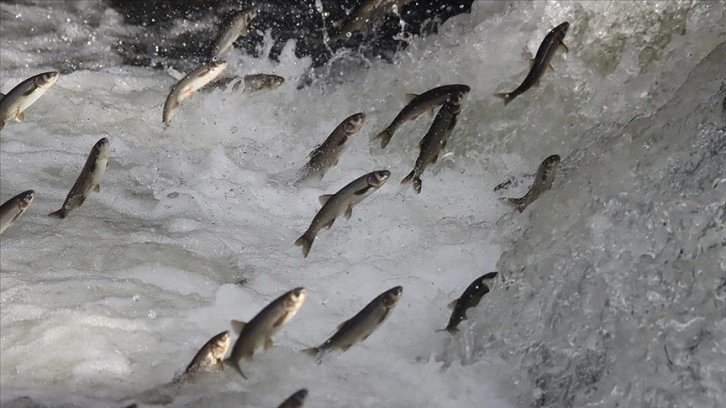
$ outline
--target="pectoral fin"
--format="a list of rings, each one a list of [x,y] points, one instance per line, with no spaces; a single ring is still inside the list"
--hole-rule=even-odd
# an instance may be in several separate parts
[[[22,122],[24,119],[24,113],[22,110],[21,112],[19,108],[18,109],[16,116],[16,120],[20,122]]]
[[[433,118],[435,115],[434,107],[431,108],[427,111],[430,117]]]
[[[546,70],[548,72],[554,73],[555,71],[551,64],[548,64]]]
[[[406,93],[405,95],[406,103],[409,103],[418,96],[418,94],[412,93]]]
[[[325,194],[320,196],[319,197],[319,201],[321,206],[325,205],[333,196],[333,194]]]
[[[234,320],[232,320],[231,323],[232,328],[234,332],[238,335],[241,333],[246,324],[246,322]]]
[[[99,192],[101,191],[100,184],[98,184],[94,187],[93,191],[95,192]]]
[[[448,308],[450,309],[454,309],[459,300],[459,297],[448,304]]]
[[[559,48],[563,50],[563,52],[568,53],[569,51],[568,47],[563,43],[565,42],[560,42],[559,47]]]
[[[333,218],[327,223],[323,225],[323,228],[330,229],[332,226],[335,220],[335,218]]]
[[[264,345],[264,350],[267,350],[273,347],[273,342],[271,338],[269,337],[268,336],[265,340]]]
[[[344,214],[345,218],[349,220],[351,218],[352,214],[352,205],[353,204],[349,205]]]

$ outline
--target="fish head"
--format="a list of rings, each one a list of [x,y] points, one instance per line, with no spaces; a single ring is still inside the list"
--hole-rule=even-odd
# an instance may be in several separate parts
[[[352,134],[356,133],[360,130],[364,123],[366,118],[365,114],[363,112],[352,115],[345,120],[345,132],[348,134]]]
[[[556,154],[555,154],[548,157],[544,160],[542,164],[547,172],[550,172],[556,169],[556,168],[559,164],[561,160],[560,156]]]
[[[306,296],[306,288],[299,287],[294,289],[287,293],[286,297],[283,303],[285,309],[289,312],[295,312],[301,307],[305,300]]]
[[[401,286],[397,286],[391,289],[384,293],[383,299],[383,303],[386,308],[390,308],[394,307],[402,295],[402,290],[403,290]]]
[[[110,144],[109,140],[105,137],[96,142],[94,146],[94,151],[97,152],[96,157],[108,158],[110,151]]]
[[[463,107],[465,99],[465,94],[460,92],[452,94],[449,98],[446,103],[449,110],[452,114],[459,114]]]
[[[34,198],[34,192],[33,190],[29,190],[24,192],[23,192],[20,199],[18,203],[18,206],[21,212],[24,212],[31,204]]]
[[[284,84],[285,80],[282,76],[274,75],[270,74],[265,77],[267,88],[274,89],[278,88],[279,87]]]
[[[563,32],[561,33],[564,34],[568,31],[569,27],[569,22],[563,22],[554,29],[557,31]]]
[[[250,9],[242,12],[245,23],[245,27],[249,26],[250,23],[257,17],[258,13],[256,9]]]
[[[298,391],[290,397],[291,399],[302,406],[302,405],[307,397],[308,393],[308,389],[301,389]]]
[[[212,59],[207,66],[208,71],[207,75],[211,74],[215,76],[219,74],[223,70],[227,67],[227,61],[215,58],[212,58]]]
[[[369,186],[371,187],[378,188],[385,184],[391,175],[390,171],[386,170],[379,170],[381,171],[376,171],[369,174],[367,180]]]
[[[53,85],[58,79],[60,75],[59,72],[54,71],[48,72],[38,75],[35,79],[34,83],[37,87],[41,88],[46,89]]]
[[[215,360],[223,360],[231,343],[231,336],[228,330],[216,335],[213,341],[210,348],[210,352],[212,356]]]

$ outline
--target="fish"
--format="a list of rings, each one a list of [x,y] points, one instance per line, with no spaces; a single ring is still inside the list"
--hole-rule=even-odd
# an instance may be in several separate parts
[[[261,346],[266,350],[272,347],[273,343],[271,337],[298,312],[306,297],[306,288],[298,287],[280,296],[260,311],[252,320],[247,323],[240,321],[232,320],[232,326],[239,335],[235,343],[229,358],[224,361],[237,371],[243,378],[248,379],[239,366],[241,359],[251,360],[255,351]]]
[[[302,351],[311,356],[321,358],[324,354],[336,349],[346,351],[352,346],[367,339],[390,315],[402,295],[403,290],[401,286],[396,286],[379,295],[354,316],[339,325],[336,332],[320,346],[307,349]]]
[[[308,394],[308,389],[300,389],[289,397],[284,402],[277,407],[280,408],[301,408],[304,404],[306,398]]]
[[[432,118],[434,115],[434,109],[438,106],[443,104],[454,94],[468,94],[471,88],[469,86],[461,84],[452,84],[434,88],[419,95],[411,94],[406,94],[407,105],[402,109],[389,126],[374,137],[374,139],[381,139],[381,148],[385,148],[389,143],[397,129],[407,121],[411,121],[416,119],[421,114],[428,111]]]
[[[335,30],[331,33],[330,38],[332,40],[348,37],[353,33],[361,30],[374,21],[387,14],[386,10],[393,10],[393,5],[399,9],[412,0],[363,0],[350,12],[347,19]]]
[[[2,129],[7,121],[11,119],[15,119],[23,122],[25,110],[40,98],[50,87],[56,83],[60,76],[59,72],[52,71],[36,75],[25,80],[16,86],[0,99],[0,129]]]
[[[108,139],[104,137],[97,142],[92,149],[79,175],[67,196],[61,208],[58,210],[49,214],[49,216],[64,219],[71,210],[81,206],[92,192],[100,192],[100,182],[103,177],[108,163],[110,150],[110,144]]]
[[[490,292],[490,287],[499,272],[490,272],[479,277],[470,284],[459,298],[450,303],[449,306],[453,311],[446,328],[438,331],[447,331],[451,334],[455,334],[459,332],[458,326],[460,322],[467,319],[466,311],[470,308],[476,307],[480,302],[483,296]]]
[[[257,11],[253,9],[248,9],[235,14],[231,20],[227,22],[219,34],[212,48],[211,57],[214,59],[218,59],[228,52],[229,52],[237,38],[241,36],[247,36],[249,32],[249,27],[252,21],[257,15]]]
[[[172,382],[176,383],[188,381],[192,379],[197,372],[210,372],[224,369],[223,360],[231,343],[231,336],[229,331],[224,331],[210,338],[196,354],[185,370],[182,375],[175,377]]]
[[[164,106],[162,119],[165,126],[168,127],[174,110],[180,105],[182,101],[192,96],[192,94],[209,83],[222,73],[227,66],[227,61],[213,61],[208,64],[198,68],[188,74],[172,87]]]
[[[301,171],[302,175],[298,181],[301,182],[316,177],[321,180],[327,171],[338,163],[340,156],[346,147],[346,142],[361,129],[367,116],[363,113],[359,112],[348,117],[339,124],[322,144],[315,148],[309,155],[309,161]]]
[[[270,91],[278,88],[285,82],[284,78],[280,76],[272,74],[252,74],[243,76],[244,92],[249,93],[266,91]],[[238,89],[239,85],[235,85],[234,91]]]
[[[567,53],[567,47],[563,41],[569,27],[569,22],[564,22],[551,30],[545,37],[540,46],[535,57],[532,61],[531,67],[529,72],[523,81],[514,91],[494,94],[498,97],[504,100],[505,106],[515,98],[528,90],[533,86],[536,86],[547,69],[554,71],[550,62],[558,48],[563,48]]]
[[[557,168],[560,162],[560,156],[556,154],[548,157],[542,162],[538,168],[533,184],[525,196],[518,198],[499,198],[512,207],[520,213],[524,211],[526,207],[536,200],[543,192],[551,189],[553,183]]]
[[[311,247],[317,235],[322,228],[330,229],[337,217],[342,213],[348,220],[352,215],[352,210],[353,206],[359,203],[369,195],[381,187],[387,181],[390,176],[390,171],[384,170],[380,170],[372,172],[360,177],[347,185],[334,194],[327,194],[319,196],[319,201],[322,206],[303,235],[298,238],[295,242],[295,246],[301,246],[304,257],[308,256]]]
[[[3,203],[0,207],[0,235],[22,215],[28,209],[32,202],[35,194],[33,190],[27,190],[17,195]]]
[[[464,99],[464,94],[460,93],[455,93],[447,100],[439,111],[430,128],[419,144],[420,152],[413,169],[400,183],[405,184],[413,182],[413,187],[416,193],[420,193],[422,186],[421,176],[428,165],[437,162],[439,156],[446,146],[446,144],[457,122],[457,118],[463,107]]]

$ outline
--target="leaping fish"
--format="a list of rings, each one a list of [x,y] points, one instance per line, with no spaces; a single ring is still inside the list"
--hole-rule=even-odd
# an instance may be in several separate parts
[[[521,213],[525,210],[525,208],[533,202],[545,191],[551,189],[557,168],[560,162],[560,156],[555,154],[548,157],[542,162],[538,168],[533,184],[525,196],[518,198],[499,198]]]
[[[490,272],[474,280],[466,289],[460,297],[449,304],[449,307],[453,309],[452,314],[445,329],[440,330],[454,334],[459,331],[458,326],[460,322],[467,319],[466,311],[470,308],[476,307],[480,302],[483,296],[489,292],[491,288],[491,284],[498,274],[498,272]]]
[[[547,34],[541,44],[533,61],[529,72],[524,80],[514,91],[494,94],[496,96],[503,99],[505,106],[519,95],[525,92],[533,86],[538,84],[542,76],[547,69],[554,71],[550,64],[552,58],[558,48],[563,48],[567,53],[567,48],[563,41],[569,27],[569,22],[564,22],[553,29]]]
[[[249,27],[252,21],[257,15],[257,11],[253,9],[248,9],[235,14],[231,20],[227,22],[220,32],[216,40],[211,53],[212,58],[220,58],[230,50],[233,44],[239,36],[247,36],[249,31]]]
[[[92,149],[79,175],[67,196],[61,208],[58,210],[49,214],[49,216],[64,219],[71,210],[81,206],[92,192],[100,192],[100,182],[104,175],[109,160],[110,144],[107,138],[104,137],[97,142]]]
[[[432,118],[434,115],[434,109],[438,106],[444,104],[453,94],[467,94],[470,90],[470,86],[460,84],[446,85],[434,88],[419,95],[411,94],[406,94],[407,104],[399,113],[389,126],[373,138],[381,140],[381,148],[385,148],[389,143],[397,129],[406,122],[414,120],[421,114],[428,111]]]
[[[24,192],[23,192],[8,200],[0,206],[0,235],[22,215],[30,206],[34,198],[34,190],[29,190]]]
[[[227,61],[213,61],[208,64],[198,68],[188,74],[172,87],[170,92],[166,100],[163,111],[163,122],[166,128],[169,126],[173,112],[181,103],[184,100],[191,97],[195,92],[215,79],[227,66]]]
[[[16,86],[9,92],[1,97],[0,102],[0,129],[2,129],[8,120],[13,119],[21,122],[24,118],[24,113],[26,109],[40,98],[58,79],[60,75],[58,72],[53,71],[36,75],[25,80]]]
[[[229,358],[224,361],[237,371],[244,379],[248,377],[241,371],[240,364],[241,359],[251,360],[255,351],[261,346],[266,350],[273,346],[271,337],[287,322],[295,315],[302,305],[306,297],[306,290],[300,287],[292,290],[277,298],[263,309],[251,320],[247,323],[239,321],[232,321],[232,326],[239,335],[235,343]]]
[[[229,331],[224,331],[210,338],[196,354],[185,370],[183,374],[173,379],[173,383],[185,382],[191,380],[199,372],[210,372],[223,369],[223,360],[231,343],[231,337]]]
[[[304,257],[308,256],[311,247],[317,235],[322,228],[329,229],[339,215],[344,214],[347,220],[351,218],[353,207],[379,188],[387,181],[390,176],[390,172],[386,170],[382,170],[369,173],[353,181],[334,194],[328,194],[318,197],[322,207],[318,212],[311,223],[306,232],[295,241],[295,246],[301,246]]]

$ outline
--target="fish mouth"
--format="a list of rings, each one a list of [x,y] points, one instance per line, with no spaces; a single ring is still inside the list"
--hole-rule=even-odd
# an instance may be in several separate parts
[[[566,32],[569,28],[569,22],[565,22],[561,24],[559,26],[562,30]]]
[[[306,297],[306,289],[301,287],[294,289],[291,292],[290,299],[291,299],[293,303],[293,307],[296,308],[300,306],[304,301]]]
[[[390,308],[391,307],[395,306],[395,305],[402,295],[403,290],[401,286],[396,286],[388,291],[385,300],[385,306]]]
[[[346,130],[349,132],[357,132],[361,128],[367,116],[363,113],[358,113],[351,116],[348,120],[346,124]]]
[[[36,83],[37,86],[44,88],[50,87],[52,85],[57,81],[60,75],[59,72],[54,71],[52,72],[48,72],[41,75]]]
[[[390,171],[386,170],[380,170],[382,171],[377,171],[373,173],[372,178],[374,180],[369,180],[371,185],[378,187],[382,186],[389,178],[391,174]]]

